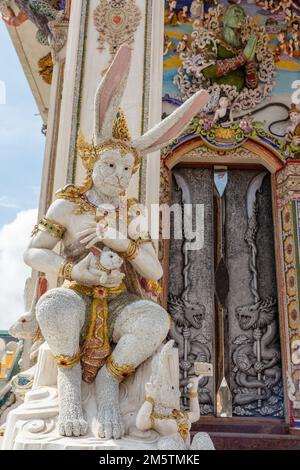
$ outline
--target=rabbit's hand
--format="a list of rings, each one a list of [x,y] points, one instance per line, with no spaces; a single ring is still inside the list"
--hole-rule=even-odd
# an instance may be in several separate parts
[[[204,377],[200,376],[195,377],[191,378],[187,387],[189,392],[196,392],[198,391],[199,381]]]

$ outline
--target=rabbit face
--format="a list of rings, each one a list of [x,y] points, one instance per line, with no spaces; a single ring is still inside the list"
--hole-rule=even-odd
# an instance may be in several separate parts
[[[101,263],[105,268],[113,270],[117,270],[120,269],[123,263],[123,259],[116,253],[110,250],[103,249],[100,259]]]
[[[131,179],[135,161],[133,154],[129,153],[123,156],[118,148],[104,151],[99,160],[95,163],[92,175],[93,182],[96,189],[98,189],[101,193],[105,193],[111,196],[117,195],[123,192],[127,189]]]
[[[161,384],[156,384],[155,389],[154,400],[156,404],[166,407],[176,409],[180,409],[180,398],[181,394],[178,385],[165,383],[159,383]]]

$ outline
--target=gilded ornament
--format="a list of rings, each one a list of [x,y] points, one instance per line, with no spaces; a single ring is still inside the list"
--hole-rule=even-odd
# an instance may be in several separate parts
[[[77,365],[80,361],[80,352],[79,352],[73,356],[62,355],[58,356],[53,356],[54,359],[58,366],[58,367],[63,368],[72,368]]]
[[[82,214],[89,213],[96,215],[97,207],[91,203],[89,201],[85,195],[84,192],[85,187],[77,187],[73,185],[67,185],[64,189],[57,191],[55,195],[57,199],[64,199],[73,202],[75,205],[74,214],[78,215]]]
[[[43,81],[49,85],[51,85],[52,81],[53,71],[53,62],[51,53],[48,53],[48,54],[40,59],[39,59],[38,63],[39,71],[39,75],[42,77]]]
[[[121,366],[114,361],[112,355],[108,358],[108,359],[106,363],[106,367],[108,371],[114,379],[118,380],[120,382],[135,372],[135,368],[132,365],[124,364]]]
[[[174,420],[176,421],[178,433],[179,433],[183,440],[185,440],[189,437],[190,425],[190,421],[187,412],[174,409],[170,414],[166,415],[154,412],[151,415],[152,430],[153,429],[155,429],[155,420]]]
[[[94,24],[99,34],[98,41],[100,52],[104,49],[105,44],[106,42],[109,46],[110,53],[113,57],[122,44],[126,44],[131,45],[134,40],[134,34],[138,28],[142,17],[141,12],[135,0],[125,0],[121,2],[117,2],[113,0],[101,0],[94,11]]]
[[[74,266],[74,264],[73,262],[69,260],[65,260],[62,265],[59,272],[59,277],[63,278],[64,280],[71,281],[72,279],[72,270]]]
[[[72,289],[83,295],[95,298],[106,299],[111,298],[122,293],[126,291],[126,288],[123,282],[119,286],[107,288],[102,286],[90,287],[78,284],[75,282],[71,283],[66,283],[62,286],[66,288]]]
[[[106,268],[101,264],[100,260],[97,260],[95,263],[96,268],[100,271],[108,273],[111,273],[111,269]]]
[[[36,235],[39,231],[45,232],[48,233],[56,238],[63,239],[64,235],[67,229],[55,221],[51,219],[45,217],[41,219],[41,221],[34,228],[32,232],[32,236]]]
[[[287,264],[290,264],[294,262],[295,256],[294,241],[292,236],[289,236],[285,239],[284,244],[284,254],[285,260]]]
[[[236,134],[234,129],[228,129],[220,127],[215,130],[215,134],[217,138],[228,140],[234,139]]]
[[[288,309],[289,325],[292,330],[297,330],[299,327],[299,305],[297,301],[293,301],[288,304]]]
[[[120,254],[124,259],[128,261],[132,261],[138,256],[139,252],[139,244],[133,241],[130,241],[129,245],[126,251],[127,252],[121,252]]]
[[[134,155],[135,161],[133,171],[134,174],[139,168],[141,163],[141,157],[140,152],[129,144],[131,138],[124,114],[122,110],[119,110],[115,120],[112,134],[113,140],[108,141],[98,145],[95,144],[93,140],[89,144],[85,139],[83,133],[79,130],[77,142],[77,150],[78,154],[82,160],[84,168],[90,175],[97,160],[99,160],[104,152],[108,150],[119,150],[122,156],[126,156],[129,152]]]
[[[283,227],[286,232],[290,231],[292,228],[292,209],[291,204],[289,204],[285,206],[282,211],[282,217]]]
[[[132,138],[130,133],[126,119],[124,112],[120,109],[119,108],[114,124],[112,134],[114,139],[119,140],[125,142],[130,142]]]
[[[71,289],[92,299],[91,310],[91,318],[87,335],[83,342],[81,349],[81,356],[82,374],[83,380],[87,383],[92,383],[95,379],[99,370],[106,362],[107,358],[111,352],[108,330],[108,301],[121,293],[125,292],[126,288],[123,283],[119,286],[112,288],[102,287],[104,286],[91,287],[83,286],[74,282],[69,283],[65,283],[63,287]]]
[[[286,274],[286,283],[287,293],[290,298],[296,294],[297,284],[297,276],[296,269],[294,268],[292,268],[288,270]]]
[[[156,281],[152,280],[148,280],[147,283],[151,291],[153,291],[158,297],[162,292],[162,288],[160,284]]]

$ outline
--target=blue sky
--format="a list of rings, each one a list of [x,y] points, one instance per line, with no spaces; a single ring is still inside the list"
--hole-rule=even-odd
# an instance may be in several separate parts
[[[4,224],[11,223],[20,211],[36,208],[38,206],[45,137],[41,134],[42,120],[13,46],[4,23],[0,21],[0,79],[6,86],[6,104],[0,104],[0,162],[1,166],[0,175],[0,230]]]

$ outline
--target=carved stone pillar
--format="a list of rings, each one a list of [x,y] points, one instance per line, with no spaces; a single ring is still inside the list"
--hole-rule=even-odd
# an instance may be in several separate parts
[[[276,256],[280,256],[281,268],[278,273],[279,283],[279,295],[282,313],[280,330],[281,329],[283,364],[283,368],[286,372],[286,387],[287,393],[286,402],[288,407],[287,412],[291,428],[300,432],[300,302],[300,260],[299,256],[300,240],[300,161],[289,161],[284,168],[276,174],[276,184],[277,200],[276,209],[278,217],[279,231],[279,240],[280,252]]]

